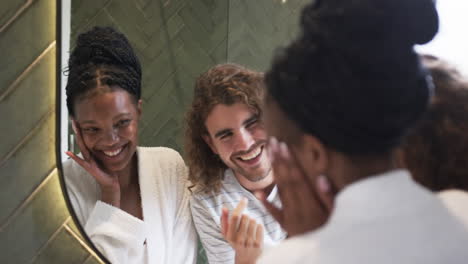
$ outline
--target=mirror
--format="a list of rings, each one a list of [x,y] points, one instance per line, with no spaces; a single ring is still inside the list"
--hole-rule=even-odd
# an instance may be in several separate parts
[[[129,40],[142,65],[142,93],[141,116],[138,120],[138,146],[161,146],[173,149],[182,154],[184,115],[191,100],[195,79],[209,68],[219,63],[234,62],[258,71],[263,71],[267,69],[276,48],[289,42],[297,34],[297,22],[301,8],[310,0],[140,0],[133,1],[119,0],[110,1],[105,0],[63,0],[61,5],[62,59],[61,71],[67,68],[69,53],[75,46],[78,35],[89,30],[95,26],[111,26],[124,34]],[[438,1],[441,19],[441,32],[435,41],[427,45],[419,47],[420,51],[432,53],[456,63],[464,73],[468,72],[466,52],[460,50],[468,44],[458,39],[459,27],[463,9],[447,1]],[[101,209],[100,224],[104,225],[107,220],[109,207],[96,206],[101,194],[99,187],[93,178],[75,178],[65,164],[64,176],[70,200],[76,215],[76,220],[84,231],[91,230],[97,232],[89,218],[95,208]],[[68,78],[64,74],[59,92],[62,96],[61,105],[61,136],[62,150],[70,150],[76,153],[80,152],[66,105],[65,87]],[[152,242],[143,235],[141,241],[137,241],[134,254],[149,258],[153,257],[147,249]],[[105,256],[109,256],[106,248],[102,246],[102,236],[112,239],[112,230],[107,233],[98,235],[88,233],[90,239]],[[143,217],[145,210],[145,195],[141,194],[140,203],[143,207],[140,212],[134,212],[136,223],[139,215]],[[198,255],[198,263],[206,263],[201,249]],[[72,162],[61,152],[63,163]],[[130,250],[123,242],[123,250]],[[88,200],[79,199],[80,195]],[[116,154],[109,151],[110,156]],[[162,229],[162,225],[154,224]]]
[[[162,146],[174,149],[182,154],[183,119],[187,106],[191,100],[195,79],[209,68],[219,63],[234,62],[258,71],[266,70],[277,47],[287,43],[296,35],[300,8],[310,0],[138,0],[134,1],[120,0],[109,1],[105,0],[62,0],[62,31],[62,64],[59,70],[64,71],[68,66],[69,51],[75,47],[78,35],[96,26],[111,26],[124,34],[129,40],[141,63],[142,71],[142,115],[138,123],[138,146]],[[102,241],[96,241],[111,234],[89,234],[92,225],[89,220],[100,194],[98,186],[93,178],[80,178],[65,164],[72,162],[64,153],[60,153],[64,164],[64,176],[68,194],[79,224],[92,241],[107,256],[106,248],[99,245]],[[67,110],[65,88],[68,76],[64,73],[59,93],[63,96],[60,103],[61,115],[61,138],[62,150],[70,150],[76,153],[80,152]],[[206,263],[202,250],[198,255],[198,263]],[[138,246],[137,251],[148,245],[145,238],[142,246]],[[141,201],[143,215],[145,211],[145,201]],[[104,213],[101,218],[109,216]],[[142,200],[146,199],[142,193]]]

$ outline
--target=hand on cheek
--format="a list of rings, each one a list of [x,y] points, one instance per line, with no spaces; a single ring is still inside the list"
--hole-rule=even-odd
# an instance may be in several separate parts
[[[120,206],[120,187],[119,182],[117,177],[109,174],[103,171],[99,166],[84,143],[80,128],[77,122],[73,120],[72,125],[74,131],[76,135],[76,141],[79,147],[83,157],[82,159],[70,151],[67,151],[66,154],[76,162],[84,169],[90,174],[94,177],[100,186],[101,190],[101,200],[104,202],[119,208]]]
[[[256,192],[256,196],[260,199],[268,210],[288,234],[289,237],[293,236],[317,229],[325,223],[333,207],[333,195],[328,181],[325,176],[313,177],[307,177],[298,165],[297,161],[291,154],[286,144],[282,142],[278,142],[275,138],[271,138],[269,143],[268,150],[272,164],[273,172],[282,204],[282,208],[278,208],[266,200],[266,195],[262,192]]]

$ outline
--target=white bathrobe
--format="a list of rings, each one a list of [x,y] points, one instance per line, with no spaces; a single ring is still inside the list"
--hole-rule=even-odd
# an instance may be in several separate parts
[[[349,264],[442,264],[468,264],[468,233],[466,223],[468,214],[466,193],[447,193],[437,196],[414,182],[406,170],[396,170],[384,174],[368,178],[354,183],[346,187],[337,195],[333,212],[325,226],[315,231],[286,240],[277,247],[265,252],[258,263],[263,264],[286,263]]]
[[[100,201],[100,189],[95,179],[75,162],[71,160],[66,161],[63,166],[66,185],[71,202],[79,221],[94,244],[112,264],[151,263],[183,264],[196,262],[197,248],[197,240],[188,205],[190,194],[188,190],[187,169],[180,155],[174,150],[161,147],[155,148],[137,147],[139,183],[142,203],[143,221],[117,208]]]

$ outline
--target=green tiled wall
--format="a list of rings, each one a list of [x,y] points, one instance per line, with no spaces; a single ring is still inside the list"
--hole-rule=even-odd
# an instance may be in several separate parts
[[[0,110],[2,122],[0,124],[0,263],[85,263],[99,263],[79,236],[74,228],[64,201],[56,168],[55,138],[56,44],[56,0],[1,0],[0,5],[0,52],[2,60],[0,71]]]
[[[228,54],[228,61],[246,65],[254,69],[261,71],[267,70],[276,49],[289,43],[297,34],[299,28],[298,24],[300,12],[303,6],[313,0],[229,0],[229,7]]]

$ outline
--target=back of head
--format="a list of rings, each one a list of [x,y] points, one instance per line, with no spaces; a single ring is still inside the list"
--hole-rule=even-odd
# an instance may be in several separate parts
[[[403,153],[403,165],[407,167],[418,182],[435,191],[453,188],[468,190],[468,162],[466,162],[468,155],[468,79],[464,78],[454,67],[444,61],[432,56],[424,55],[422,59],[423,63],[429,70],[433,78],[435,86],[435,92],[430,104],[428,111],[422,119],[406,138],[402,147]]]
[[[105,86],[111,88],[118,87],[125,90],[134,96],[135,100],[139,100],[141,96],[141,79],[142,75],[140,63],[127,38],[121,33],[109,27],[94,27],[93,29],[79,35],[75,46],[70,55],[68,66],[68,80],[66,88],[67,100],[67,106],[71,116],[75,116],[74,107],[75,101],[85,96],[95,88]]]
[[[351,155],[370,155],[387,153],[398,144],[407,131],[420,117],[426,109],[430,94],[426,71],[421,67],[419,59],[413,48],[414,44],[422,44],[432,40],[438,29],[438,17],[432,0],[316,0],[304,9],[301,18],[302,34],[276,57],[272,66],[266,77],[268,91],[288,117],[297,123],[302,130],[319,138],[325,145],[340,152]]]
[[[217,104],[232,105],[238,103],[242,103],[247,105],[261,115],[261,103],[264,92],[263,74],[246,68],[236,64],[227,63],[214,66],[206,72],[201,75],[196,81],[192,103],[186,115],[185,138],[185,151],[189,168],[189,178],[194,185],[206,191],[219,189],[223,173],[227,167],[218,156],[214,154],[202,137],[208,134],[205,125],[205,121],[212,110]]]

